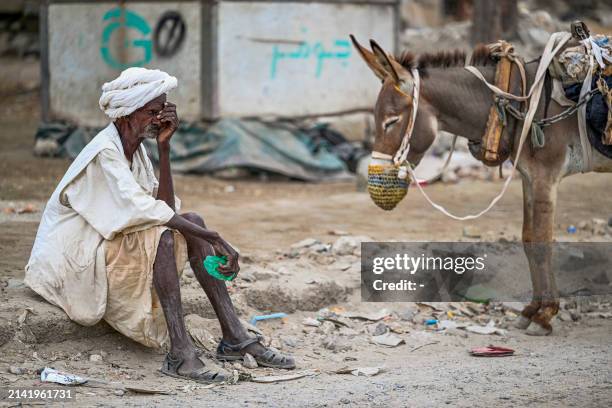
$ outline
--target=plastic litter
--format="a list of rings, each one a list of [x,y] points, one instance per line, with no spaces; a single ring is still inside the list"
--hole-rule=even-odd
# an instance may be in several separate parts
[[[437,319],[429,319],[425,321],[424,324],[428,326],[435,325],[439,322],[438,321]]]
[[[51,382],[66,385],[80,385],[84,384],[88,381],[87,379],[73,374],[65,373],[61,372],[49,367],[45,367],[41,374],[41,381],[46,382]]]
[[[374,321],[378,321],[383,319],[391,314],[390,310],[384,309],[378,310],[380,311],[370,313],[350,312],[341,313],[343,317],[355,319]]]
[[[473,325],[465,327],[467,331],[474,333],[488,335],[493,334],[497,334],[505,336],[507,331],[503,329],[495,327],[495,322],[491,319],[488,324],[485,326]]]
[[[384,367],[343,367],[333,372],[336,374],[351,374],[355,376],[374,376],[384,371]]]
[[[567,227],[567,232],[570,234],[575,234],[577,230],[576,226],[572,225],[571,225]]]
[[[225,265],[227,262],[227,257],[223,256],[219,257],[215,256],[207,256],[204,261],[204,267],[208,273],[210,275],[218,280],[231,281],[235,278],[237,274],[235,273],[229,276],[224,275],[218,271],[219,265]]]
[[[498,346],[491,345],[484,347],[474,348],[470,350],[470,354],[474,356],[489,357],[499,357],[510,356],[514,354],[514,350],[509,348],[502,347]]]
[[[288,317],[286,313],[280,312],[281,313],[276,313],[265,315],[253,316],[250,322],[252,325],[256,325],[258,321],[273,319],[282,318]]]

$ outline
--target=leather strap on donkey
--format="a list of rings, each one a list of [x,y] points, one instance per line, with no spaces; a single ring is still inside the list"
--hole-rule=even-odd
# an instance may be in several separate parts
[[[511,152],[511,143],[506,143],[502,148],[502,137],[504,129],[507,124],[505,111],[501,106],[496,95],[495,102],[490,109],[485,132],[482,139],[480,156],[483,163],[489,166],[497,166],[504,162],[509,156]],[[489,45],[491,51],[491,55],[499,58],[496,68],[495,77],[495,86],[505,92],[509,92],[511,82],[512,64],[516,65],[521,76],[521,96],[525,96],[526,79],[525,70],[522,60],[514,54],[514,47],[506,41],[501,40],[497,42]]]

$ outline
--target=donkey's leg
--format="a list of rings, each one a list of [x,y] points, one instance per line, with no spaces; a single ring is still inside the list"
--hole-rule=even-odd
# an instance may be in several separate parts
[[[551,320],[557,313],[559,309],[559,297],[552,266],[552,244],[555,208],[556,208],[558,179],[542,177],[533,181],[533,242],[527,245],[531,247],[528,254],[530,261],[536,269],[534,283],[538,285],[536,300],[540,300],[540,308],[531,318],[532,322],[527,329],[527,334],[536,335],[549,335],[552,331]]]
[[[531,303],[524,307],[514,326],[520,329],[525,329],[530,325],[532,316],[535,315],[540,307],[540,296],[541,286],[539,280],[539,276],[536,265],[532,261],[533,258],[530,243],[533,242],[533,213],[534,209],[533,188],[527,174],[524,174],[522,179],[523,191],[523,218],[522,239],[524,246],[524,250],[528,261],[532,283],[533,294]]]

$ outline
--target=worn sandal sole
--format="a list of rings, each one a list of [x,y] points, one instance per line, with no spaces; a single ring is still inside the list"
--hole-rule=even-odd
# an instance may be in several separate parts
[[[258,361],[256,357],[255,359],[256,361],[259,366],[264,367],[270,368],[289,369],[294,369],[296,368],[295,364],[290,366],[275,365],[273,364]],[[216,358],[220,361],[243,361],[243,357],[241,356],[223,356],[217,355]]]
[[[176,378],[195,382],[208,385],[213,384],[221,384],[225,381],[205,380],[196,379],[194,378],[182,375],[163,370],[160,369],[160,372],[165,375]]]

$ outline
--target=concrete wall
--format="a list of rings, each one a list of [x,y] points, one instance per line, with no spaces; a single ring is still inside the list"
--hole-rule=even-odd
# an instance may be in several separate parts
[[[379,82],[364,64],[352,46],[348,35],[353,32],[365,45],[372,37],[391,52],[395,47],[396,5],[392,0],[351,1],[347,0],[313,2],[300,0],[290,1],[142,1],[121,3],[116,1],[69,2],[52,0],[41,20],[48,34],[47,49],[42,51],[43,73],[43,102],[43,113],[48,120],[66,119],[85,126],[102,126],[107,120],[97,105],[102,84],[115,78],[123,68],[134,65],[162,69],[179,79],[179,88],[171,93],[170,99],[179,106],[180,117],[187,120],[225,116],[297,116],[323,114],[355,109],[372,107],[379,88]],[[162,14],[170,10],[178,11],[187,25],[186,38],[176,54],[164,59],[154,51],[153,32]],[[48,78],[43,70],[48,66]]]
[[[195,120],[200,116],[201,96],[200,86],[201,64],[201,7],[199,2],[163,2],[157,3],[129,2],[124,10],[119,7],[117,2],[99,2],[94,4],[75,3],[51,4],[48,9],[49,95],[50,114],[52,119],[68,119],[85,126],[100,126],[108,121],[97,105],[102,84],[117,77],[121,70],[131,65],[162,69],[178,78],[179,86],[169,95],[169,99],[179,105],[181,118]],[[186,37],[174,57],[161,58],[153,48],[153,31],[161,15],[168,10],[178,11],[186,24]]]
[[[349,34],[355,34],[359,40],[366,44],[372,37],[392,52],[394,45],[394,6],[387,4],[366,4],[300,3],[288,2],[221,2],[218,11],[218,113],[222,116],[262,115],[295,116],[334,112],[364,107],[371,108],[379,88],[379,82],[365,65],[350,42]]]

